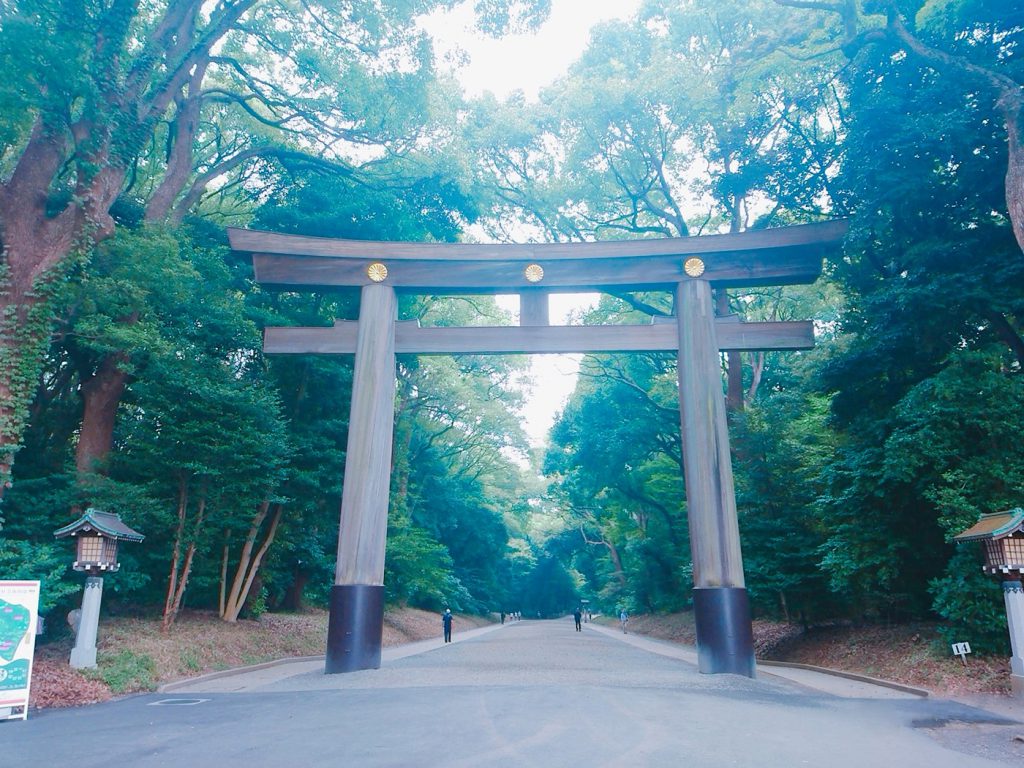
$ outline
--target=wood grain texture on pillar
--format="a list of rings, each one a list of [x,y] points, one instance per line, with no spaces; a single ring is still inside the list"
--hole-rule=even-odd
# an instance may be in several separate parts
[[[341,511],[335,584],[341,585],[382,585],[383,581],[391,468],[395,388],[395,328],[398,301],[391,286],[371,285],[362,288]]]
[[[704,280],[690,280],[679,284],[677,294],[679,339],[678,370],[685,482],[695,587],[745,587],[744,581],[718,344],[715,337],[715,313],[710,284]]]
[[[549,293],[539,290],[524,290],[519,293],[520,301],[520,326],[550,326],[549,312]]]

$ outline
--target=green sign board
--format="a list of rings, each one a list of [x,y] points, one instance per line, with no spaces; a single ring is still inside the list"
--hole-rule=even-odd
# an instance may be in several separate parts
[[[29,692],[37,623],[40,581],[0,581],[0,719],[26,719],[28,710]]]

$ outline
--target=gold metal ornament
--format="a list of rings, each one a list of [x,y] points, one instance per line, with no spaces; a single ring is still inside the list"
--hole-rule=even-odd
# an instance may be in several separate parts
[[[686,260],[683,265],[684,272],[689,276],[694,278],[699,277],[705,273],[705,264],[700,258],[692,257]]]
[[[544,277],[544,270],[539,264],[530,264],[525,268],[524,273],[525,277],[530,283],[539,283]]]
[[[382,263],[376,262],[369,265],[366,270],[367,277],[372,281],[376,283],[384,282],[388,275],[388,268]]]

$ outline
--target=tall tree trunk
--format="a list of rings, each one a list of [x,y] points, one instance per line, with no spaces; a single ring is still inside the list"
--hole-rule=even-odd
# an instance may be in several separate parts
[[[231,622],[235,621],[244,601],[244,596],[241,600],[237,599],[243,589],[249,569],[255,542],[270,507],[270,500],[264,500],[259,506],[251,522],[238,562],[229,595],[226,600],[220,614],[222,619]]]
[[[410,450],[414,430],[413,425],[415,405],[406,385],[401,386],[395,421],[395,437],[392,455],[393,497],[391,508],[399,513],[405,512],[407,507],[408,487],[411,470]]]
[[[170,613],[174,595],[177,590],[178,570],[183,542],[185,523],[187,514],[188,496],[188,477],[183,474],[179,480],[177,522],[173,546],[165,604],[163,614],[163,625],[165,629],[169,626],[167,619]]]
[[[303,610],[304,606],[304,589],[310,576],[302,569],[301,565],[297,565],[294,571],[292,581],[285,593],[283,601],[283,609],[290,611],[299,612]]]
[[[115,230],[109,210],[123,188],[127,167],[151,139],[155,128],[187,87],[190,98],[201,99],[201,82],[212,50],[257,0],[240,0],[211,7],[201,32],[194,25],[204,6],[197,0],[167,3],[148,37],[136,50],[133,35],[137,3],[113,3],[102,19],[96,37],[81,36],[84,71],[90,73],[95,95],[60,103],[60,94],[47,94],[23,148],[10,154],[13,168],[0,185],[0,445],[0,500],[9,484],[15,453],[20,445],[33,388],[41,369],[51,325],[48,284],[58,278],[76,252],[84,251]],[[51,209],[53,185],[62,175],[73,182],[71,200],[56,215]],[[182,127],[193,124],[188,113]],[[185,156],[175,165],[184,165],[189,156]]]
[[[741,352],[735,350],[726,352],[727,389],[726,394],[726,406],[729,413],[742,412],[744,405],[744,394],[742,360]],[[716,291],[716,316],[725,317],[731,314],[731,309],[727,289],[721,288]]]
[[[169,605],[165,607],[162,625],[166,631],[174,621],[179,611],[190,576],[199,537],[203,528],[206,504],[205,492],[200,497],[193,532],[187,547],[180,575],[177,579],[177,587],[173,594],[169,596]]]
[[[751,384],[746,394],[746,404],[749,405],[753,403],[761,383],[764,369],[765,357],[765,353],[760,351],[752,354],[752,375]]]
[[[615,575],[621,586],[625,587],[627,582],[620,556],[613,542],[609,541],[603,534],[599,540],[590,540],[587,536],[583,525],[580,525],[581,536],[586,544],[603,546],[608,550],[610,558],[612,562]]]
[[[105,468],[112,446],[117,411],[126,386],[128,375],[124,368],[129,359],[127,353],[117,352],[105,356],[95,374],[82,384],[81,391],[84,404],[83,415],[76,452],[76,468],[79,474],[94,472],[105,473]]]
[[[220,575],[220,581],[218,607],[219,614],[222,618],[225,612],[226,600],[226,585],[230,548],[229,544],[231,533],[229,530],[225,537],[225,542],[222,549],[222,555]]]
[[[1024,147],[1021,134],[1024,120],[1024,94],[1019,90],[1004,94],[999,102],[1004,114],[1008,136],[1008,165],[1005,184],[1007,206],[1015,237],[1020,248],[1024,252]]]
[[[263,501],[254,517],[243,549],[232,586],[221,617],[226,621],[232,622],[236,621],[249,594],[264,557],[274,540],[283,511],[283,504],[275,504],[271,521],[263,541],[255,556],[251,555],[261,527],[268,513],[270,501]]]
[[[51,288],[69,266],[72,255],[114,231],[108,212],[125,176],[120,168],[108,165],[77,187],[75,200],[54,216],[47,209],[51,183],[67,158],[68,146],[62,131],[37,121],[27,144],[9,179],[0,186],[0,237],[3,241],[0,265],[0,499],[9,483],[15,453],[20,445],[33,392],[40,373],[52,325]],[[105,162],[105,147],[102,134],[97,139],[94,160]]]

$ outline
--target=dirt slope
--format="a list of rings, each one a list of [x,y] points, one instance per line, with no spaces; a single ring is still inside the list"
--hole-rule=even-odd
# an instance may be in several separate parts
[[[1007,694],[1011,691],[1009,658],[969,656],[966,668],[938,635],[935,625],[923,623],[888,626],[836,626],[812,629],[806,633],[798,626],[755,619],[754,626],[755,653],[759,658],[808,664],[857,673],[927,689],[941,696],[956,696],[969,693],[990,693]],[[629,627],[631,631],[689,645],[695,644],[696,638],[692,612],[666,615],[639,615],[630,618]]]
[[[153,689],[162,683],[225,669],[289,657],[323,655],[327,631],[327,614],[323,611],[310,611],[302,614],[265,614],[257,620],[229,624],[206,612],[184,612],[168,632],[161,632],[159,619],[141,618],[103,618],[100,626],[98,670],[84,674],[67,666],[72,640],[37,647],[31,682],[31,706],[43,708],[82,705],[106,700],[117,694]],[[383,643],[389,646],[440,636],[442,632],[440,615],[412,608],[388,610],[385,616]],[[458,615],[454,621],[459,630],[488,624],[490,620],[482,617]]]

